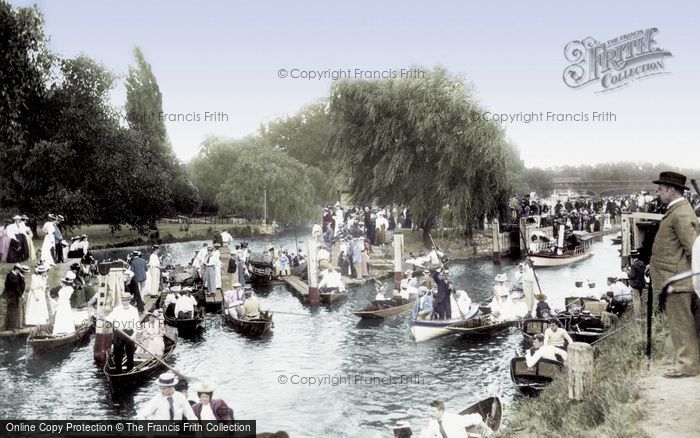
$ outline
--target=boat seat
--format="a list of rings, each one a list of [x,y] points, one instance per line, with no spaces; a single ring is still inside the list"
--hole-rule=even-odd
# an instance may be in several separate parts
[[[520,376],[527,376],[536,381],[550,381],[552,378],[561,373],[561,369],[559,365],[554,363],[539,361],[533,368],[528,368],[525,360],[516,362],[515,375]]]
[[[545,322],[539,321],[533,321],[525,325],[525,333],[532,335],[542,333],[544,333],[545,328]]]

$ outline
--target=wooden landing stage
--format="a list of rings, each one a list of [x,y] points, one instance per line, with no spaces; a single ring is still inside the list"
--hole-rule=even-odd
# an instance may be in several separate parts
[[[291,276],[283,277],[285,284],[298,296],[306,301],[308,298],[309,292],[309,288],[307,283],[299,277],[291,275]],[[385,271],[383,272],[377,273],[367,278],[356,278],[342,277],[347,288],[356,287],[367,283],[371,283],[375,280],[393,276],[393,272],[389,271]]]

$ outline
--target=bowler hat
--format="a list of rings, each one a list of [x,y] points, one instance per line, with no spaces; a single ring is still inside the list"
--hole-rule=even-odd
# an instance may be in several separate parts
[[[661,172],[658,180],[653,181],[654,184],[660,184],[673,186],[682,190],[689,190],[689,188],[685,185],[687,177],[677,172],[665,171],[667,172]]]

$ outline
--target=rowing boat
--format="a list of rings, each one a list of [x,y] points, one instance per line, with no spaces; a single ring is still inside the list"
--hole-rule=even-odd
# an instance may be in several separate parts
[[[205,330],[205,318],[203,309],[197,309],[197,314],[192,318],[180,318],[165,316],[164,318],[167,325],[177,328],[179,337],[188,338],[196,337],[200,333]]]
[[[455,333],[446,328],[455,324],[462,323],[467,320],[477,317],[480,313],[479,305],[472,303],[467,311],[464,312],[464,317],[442,320],[411,320],[409,324],[411,334],[415,342],[420,342],[453,333]]]
[[[342,292],[319,292],[319,300],[321,304],[332,304],[343,299],[347,297],[347,291]]]
[[[272,313],[268,311],[261,312],[259,318],[251,319],[241,319],[231,316],[229,312],[225,310],[224,314],[225,322],[235,331],[242,335],[253,338],[262,338],[274,325],[272,319]]]
[[[510,368],[511,379],[522,394],[529,396],[535,396],[558,376],[562,373],[564,366],[561,362],[542,358],[531,368],[527,366],[525,355],[511,359]]]
[[[104,373],[110,384],[110,388],[113,394],[128,391],[135,389],[149,377],[165,367],[162,363],[147,353],[134,356],[134,368],[127,372],[117,373],[114,364],[114,357],[111,351],[103,368]],[[174,352],[176,345],[176,341],[164,335],[164,351],[160,359],[167,362]],[[125,357],[122,364],[123,369],[125,366]]]
[[[517,323],[517,321],[500,321],[495,320],[489,315],[481,315],[483,316],[455,324],[447,327],[449,331],[454,332],[466,337],[486,337],[501,333]]]
[[[499,397],[488,397],[471,405],[459,413],[459,415],[479,414],[482,418],[484,422],[494,433],[499,431],[502,420],[502,405]],[[400,425],[393,428],[394,438],[408,438],[414,436],[412,431],[410,425]],[[479,437],[490,436],[490,433],[481,430],[477,427],[471,426],[465,430],[469,437]]]
[[[88,335],[93,327],[92,320],[86,320],[72,333],[61,335],[52,335],[53,325],[42,326],[38,327],[29,334],[27,342],[32,348],[35,355],[44,355],[55,350],[69,345],[73,345],[78,343]]]
[[[357,316],[363,319],[383,319],[400,314],[411,311],[414,305],[415,299],[405,304],[391,307],[377,310],[371,310],[353,311],[352,313]]]

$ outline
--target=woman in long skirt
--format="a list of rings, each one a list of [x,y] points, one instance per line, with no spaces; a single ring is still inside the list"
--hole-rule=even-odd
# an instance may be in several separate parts
[[[40,259],[41,263],[49,267],[55,264],[55,262],[52,254],[52,250],[55,250],[54,239],[55,224],[51,221],[47,221],[43,226],[42,229],[45,234],[41,250],[41,254]]]
[[[73,280],[69,278],[64,278],[62,281],[63,285],[58,293],[58,299],[52,335],[61,335],[73,333],[75,330],[72,314],[72,310],[70,306],[70,298],[73,293],[73,288],[72,286]]]
[[[39,264],[31,280],[31,288],[28,295],[25,318],[25,324],[35,326],[48,324],[49,315],[46,298],[47,276],[48,266]]]

